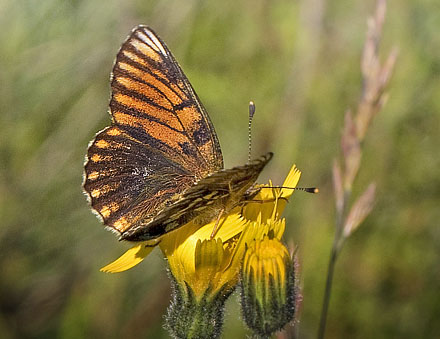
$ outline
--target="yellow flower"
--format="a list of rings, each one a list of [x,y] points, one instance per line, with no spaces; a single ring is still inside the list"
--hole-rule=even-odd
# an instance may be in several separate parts
[[[294,189],[273,188],[271,182],[266,187],[263,185],[257,195],[243,206],[239,206],[220,219],[215,236],[211,237],[217,221],[201,226],[191,222],[161,237],[159,241],[142,243],[135,246],[114,262],[100,270],[108,272],[120,272],[139,264],[150,252],[157,243],[168,261],[173,288],[173,295],[166,319],[166,327],[174,337],[214,337],[220,335],[223,318],[224,303],[238,284],[241,272],[242,281],[246,280],[247,284],[241,284],[242,294],[247,296],[242,303],[244,317],[249,327],[256,333],[269,333],[280,328],[293,317],[294,292],[292,286],[294,280],[293,267],[286,247],[280,242],[285,229],[285,220],[280,217]],[[282,186],[293,188],[297,185],[301,172],[293,166]],[[260,327],[248,319],[255,317],[264,321]],[[280,317],[275,313],[280,310],[290,310]],[[281,307],[270,307],[277,304]]]
[[[225,301],[236,287],[242,270],[243,256],[250,267],[262,267],[265,272],[258,271],[257,277],[251,280],[257,284],[260,293],[249,293],[256,286],[247,284],[251,288],[246,289],[248,298],[243,299],[242,306],[244,318],[250,328],[257,334],[267,334],[279,329],[292,319],[294,312],[294,270],[287,250],[280,241],[285,229],[285,220],[279,218],[289,198],[293,192],[293,189],[262,188],[254,199],[243,207],[238,207],[220,220],[220,227],[213,238],[210,238],[217,221],[200,227],[194,223],[190,223],[164,237],[159,245],[168,260],[173,284],[173,295],[166,319],[166,326],[173,337],[196,337],[201,338],[216,337],[220,334],[223,321],[223,313]],[[300,172],[294,166],[283,185],[295,188],[300,176]],[[267,298],[261,298],[262,289],[270,289],[275,293],[267,293]],[[256,322],[248,321],[250,319],[263,320]],[[259,273],[265,273],[262,280]],[[262,306],[255,307],[257,303]]]

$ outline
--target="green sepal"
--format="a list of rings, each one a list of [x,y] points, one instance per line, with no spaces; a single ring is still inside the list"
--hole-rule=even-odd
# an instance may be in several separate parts
[[[175,278],[170,273],[172,288],[172,298],[165,320],[165,327],[173,338],[203,339],[220,338],[224,318],[224,309],[227,298],[231,295],[235,288],[221,289],[214,295],[210,293],[212,289],[208,288],[202,297],[196,298],[190,286],[185,283],[185,286],[178,284]]]

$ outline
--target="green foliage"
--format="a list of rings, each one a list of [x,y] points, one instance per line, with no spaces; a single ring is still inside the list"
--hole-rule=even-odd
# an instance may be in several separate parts
[[[236,2],[167,1],[3,0],[0,5],[0,213],[2,224],[0,231],[0,338],[31,337],[142,337],[167,338],[162,323],[169,296],[162,260],[155,254],[131,271],[111,276],[97,271],[128,248],[103,228],[90,212],[81,190],[83,161],[88,143],[99,129],[108,125],[109,75],[118,47],[135,25],[143,23],[153,27],[173,51],[211,115],[221,143],[227,168],[247,160],[247,110],[249,99],[257,103],[253,131],[253,155],[274,151],[275,159],[260,180],[273,179],[278,185],[293,162],[303,171],[301,186],[319,186],[321,193],[315,197],[296,192],[287,211],[288,235],[298,244],[304,299],[299,326],[300,337],[316,336],[329,251],[333,235],[334,200],[331,183],[332,159],[337,156],[344,112],[355,105],[361,92],[359,61],[366,32],[366,19],[374,9],[374,1],[246,1]],[[338,260],[328,321],[327,338],[435,337],[440,331],[439,272],[440,251],[439,210],[440,185],[438,148],[440,144],[440,41],[438,31],[440,16],[437,1],[390,0],[383,35],[383,52],[397,44],[400,53],[389,91],[390,99],[374,122],[366,137],[363,162],[356,185],[360,194],[373,179],[378,183],[376,208],[345,246]],[[225,334],[242,333],[241,320],[226,313]]]

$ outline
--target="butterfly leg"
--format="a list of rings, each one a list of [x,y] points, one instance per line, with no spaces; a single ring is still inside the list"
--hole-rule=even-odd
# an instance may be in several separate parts
[[[243,201],[244,204],[255,203],[263,204],[264,203],[272,203],[276,201],[275,197],[274,199],[260,200],[251,199],[253,200],[247,200]],[[283,200],[288,201],[288,199],[284,197],[279,197],[278,200]]]
[[[162,239],[155,239],[152,241],[148,241],[144,244],[145,248],[151,247],[155,247],[160,244],[161,240]]]
[[[219,225],[220,220],[223,215],[226,209],[222,208],[219,213],[215,224],[211,234],[210,237],[210,239],[213,239],[217,231],[218,231]]]
[[[262,204],[267,203],[273,203],[277,200],[274,198],[273,199],[261,200],[254,200],[256,199],[249,200],[245,200],[242,202],[241,213],[243,216],[243,210],[245,206],[246,205],[252,203]],[[289,201],[287,198],[283,197],[279,197],[278,200],[284,200],[288,202]]]

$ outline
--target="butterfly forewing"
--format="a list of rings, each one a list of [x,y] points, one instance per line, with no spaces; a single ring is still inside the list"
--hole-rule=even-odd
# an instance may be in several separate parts
[[[110,104],[110,108],[114,123],[120,126],[132,136],[153,148],[162,152],[167,157],[189,169],[200,178],[223,167],[223,162],[220,147],[212,124],[207,114],[187,79],[167,47],[155,33],[146,27],[141,26],[133,31],[118,53],[113,71],[112,84],[112,98]]]

